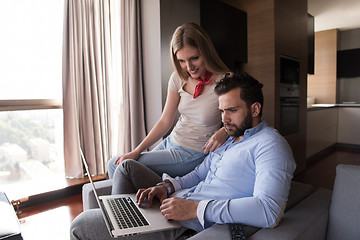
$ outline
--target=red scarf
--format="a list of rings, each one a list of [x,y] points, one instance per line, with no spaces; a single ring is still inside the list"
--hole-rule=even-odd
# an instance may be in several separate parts
[[[203,80],[199,78],[195,78],[200,82],[196,85],[195,90],[195,92],[193,96],[194,99],[200,94],[205,84],[207,84],[213,80],[210,78],[212,75],[212,73],[208,71],[207,71]]]

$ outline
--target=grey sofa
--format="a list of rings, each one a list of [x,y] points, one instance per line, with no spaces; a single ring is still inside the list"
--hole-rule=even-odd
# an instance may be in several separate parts
[[[347,165],[339,164],[336,170],[336,179],[334,185],[333,191],[326,189],[319,189],[315,191],[314,187],[310,185],[296,182],[292,182],[285,213],[280,223],[276,228],[270,229],[263,229],[247,226],[245,226],[245,232],[249,239],[284,240],[291,239],[318,240],[347,239],[345,240],[360,239],[360,227],[357,226],[360,219],[360,166]],[[199,233],[194,239],[223,239],[224,233],[228,229],[227,225],[216,225]],[[84,210],[98,207],[89,184],[83,185],[83,206]],[[105,180],[94,183],[100,195],[110,194],[111,190],[112,180]]]

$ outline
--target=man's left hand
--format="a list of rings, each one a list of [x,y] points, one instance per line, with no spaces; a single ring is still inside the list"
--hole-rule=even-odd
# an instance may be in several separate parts
[[[170,219],[183,221],[197,218],[197,207],[199,203],[199,202],[176,197],[173,197],[162,200],[162,206],[161,204],[160,209],[162,214],[166,219]]]

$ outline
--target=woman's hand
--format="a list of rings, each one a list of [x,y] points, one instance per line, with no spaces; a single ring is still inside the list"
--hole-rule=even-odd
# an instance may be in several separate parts
[[[127,159],[131,159],[136,160],[139,158],[140,154],[139,152],[135,151],[131,151],[131,152],[124,154],[118,157],[115,161],[116,164],[120,164],[122,162]]]
[[[204,146],[204,153],[213,152],[223,144],[225,143],[229,136],[224,128],[221,128],[211,136]]]

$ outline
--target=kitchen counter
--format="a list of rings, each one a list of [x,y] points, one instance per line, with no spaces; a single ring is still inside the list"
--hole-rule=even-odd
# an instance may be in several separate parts
[[[344,103],[342,104],[316,104],[308,105],[307,108],[308,111],[312,111],[325,109],[329,108],[340,107],[360,107],[360,103]]]

